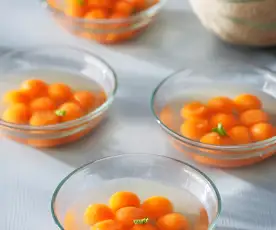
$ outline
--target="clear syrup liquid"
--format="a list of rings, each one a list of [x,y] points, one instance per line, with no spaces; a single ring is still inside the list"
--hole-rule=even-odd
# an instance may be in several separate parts
[[[98,83],[97,78],[97,74],[91,78],[84,75],[69,72],[54,70],[47,70],[39,69],[41,70],[30,71],[18,74],[14,74],[6,77],[1,81],[0,86],[0,97],[2,97],[7,91],[12,90],[16,90],[20,88],[20,84],[24,81],[28,79],[39,79],[44,81],[49,84],[56,83],[63,83],[69,85],[74,91],[83,90],[87,90],[91,91],[95,93],[99,93],[103,91],[103,87]],[[6,104],[0,103],[0,114],[6,108]]]
[[[75,228],[69,229],[67,230],[89,230],[88,226],[84,224],[83,217],[85,210],[89,204],[97,203],[101,203],[108,204],[109,197],[116,192],[121,191],[131,191],[135,193],[139,196],[142,201],[152,196],[164,196],[171,200],[174,206],[174,210],[185,215],[189,221],[190,225],[190,230],[197,230],[198,222],[201,212],[204,208],[201,202],[192,194],[186,190],[183,190],[172,187],[169,187],[160,183],[147,180],[132,178],[125,178],[121,179],[117,179],[109,181],[105,183],[98,187],[96,187],[80,197],[77,197],[73,203],[68,209],[70,214],[74,215],[74,221]],[[206,218],[204,221],[207,222]]]
[[[164,109],[168,109],[173,118],[173,122],[170,124],[170,128],[177,133],[180,134],[180,127],[183,122],[183,118],[181,117],[180,112],[184,105],[193,101],[199,101],[203,103],[207,103],[209,99],[219,96],[225,96],[233,99],[237,96],[245,93],[252,94],[258,97],[262,102],[264,111],[268,113],[270,118],[270,123],[276,126],[276,87],[275,90],[268,87],[263,89],[263,91],[253,88],[247,87],[243,85],[231,84],[227,85],[223,84],[213,84],[211,85],[197,85],[199,86],[188,88],[190,89],[185,88],[182,92],[178,92],[165,101],[164,105],[159,110],[159,116]]]

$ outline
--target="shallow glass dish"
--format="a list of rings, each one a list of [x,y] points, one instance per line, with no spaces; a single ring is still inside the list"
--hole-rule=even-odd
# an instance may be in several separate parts
[[[1,97],[7,90],[17,89],[22,81],[31,78],[36,78],[44,80],[48,83],[61,82],[69,85],[74,89],[89,90],[95,83],[100,86],[105,93],[104,103],[88,114],[78,119],[54,125],[44,126],[36,126],[13,124],[0,119],[0,131],[1,135],[15,141],[37,147],[52,147],[74,142],[88,133],[100,123],[105,116],[109,107],[112,104],[117,87],[117,78],[115,73],[109,65],[99,57],[85,50],[68,46],[44,46],[25,50],[12,52],[5,55],[0,58],[0,77],[1,81],[0,88],[0,93]],[[3,104],[0,105],[0,112],[2,113],[4,109]]]
[[[220,66],[209,66],[196,70],[185,69],[171,75],[164,80],[157,86],[152,95],[151,106],[154,115],[158,123],[168,136],[170,141],[175,148],[200,163],[217,167],[239,167],[256,163],[261,161],[273,155],[276,149],[276,136],[264,141],[244,145],[228,146],[219,146],[200,143],[199,141],[192,140],[182,136],[179,129],[182,122],[180,114],[181,107],[187,102],[196,101],[200,101],[205,102],[212,97],[219,96],[227,96],[231,98],[243,93],[251,93],[259,97],[262,101],[264,110],[269,113],[275,126],[275,119],[276,111],[275,107],[276,99],[276,75],[269,71],[251,66]],[[172,106],[172,101],[178,101]],[[164,116],[162,120],[160,116]]]
[[[213,229],[221,212],[221,199],[218,190],[212,181],[203,173],[197,169],[183,162],[179,161],[163,156],[148,154],[126,154],[101,159],[87,164],[77,169],[64,178],[57,187],[52,197],[51,208],[53,218],[60,230],[86,230],[90,228],[84,225],[83,220],[83,214],[90,203],[108,203],[108,199],[114,192],[121,191],[131,191],[136,193],[141,198],[156,195],[166,195],[177,207],[193,210],[193,198],[198,200],[202,205],[202,211],[198,217],[196,224],[206,224],[205,228],[197,228],[200,229]],[[180,199],[180,202],[174,203],[174,199]]]
[[[160,11],[163,6],[167,0],[161,0],[149,8],[134,15],[126,18],[110,19],[88,19],[72,17],[65,14],[63,10],[65,6],[65,0],[41,0],[44,6],[49,12],[57,23],[63,28],[67,31],[74,35],[78,37],[83,38],[90,40],[95,41],[102,44],[111,44],[120,43],[124,41],[133,39],[142,33],[151,23],[155,17]]]

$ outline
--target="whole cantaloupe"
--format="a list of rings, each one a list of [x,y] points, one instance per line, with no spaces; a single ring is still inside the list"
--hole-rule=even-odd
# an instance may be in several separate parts
[[[276,0],[189,0],[192,6],[194,11],[204,26],[208,29],[212,31],[225,41],[235,44],[255,46],[271,46],[276,45]]]

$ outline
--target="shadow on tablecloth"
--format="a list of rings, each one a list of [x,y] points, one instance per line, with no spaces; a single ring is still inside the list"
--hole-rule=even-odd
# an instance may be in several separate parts
[[[275,156],[259,164],[239,169],[227,170],[223,170],[228,176],[236,178],[232,180],[237,184],[228,184],[228,192],[225,190],[222,197],[223,201],[223,212],[220,219],[219,218],[218,230],[272,230],[276,229],[276,220],[275,218],[276,208],[275,204],[276,196],[275,170],[276,160]],[[226,226],[232,226],[230,227],[224,227]]]
[[[177,69],[188,66],[189,67],[193,67],[198,65],[198,63],[208,61],[216,63],[223,62],[221,63],[229,62],[233,64],[238,63],[256,63],[267,66],[275,65],[276,48],[266,49],[253,49],[245,47],[239,47],[230,45],[223,42],[202,26],[196,16],[189,10],[183,11],[183,9],[164,9],[160,14],[155,23],[140,37],[135,40],[116,46],[110,46],[110,49],[128,55],[160,65],[170,68]]]

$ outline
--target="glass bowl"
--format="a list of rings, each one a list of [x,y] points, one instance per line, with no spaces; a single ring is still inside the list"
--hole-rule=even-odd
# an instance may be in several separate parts
[[[276,149],[276,136],[263,141],[245,145],[227,146],[220,146],[205,144],[187,138],[181,135],[180,130],[180,126],[183,121],[180,117],[180,111],[183,104],[192,101],[199,101],[206,102],[210,97],[221,96],[227,96],[231,98],[242,93],[251,93],[257,96],[262,100],[265,110],[270,113],[272,118],[276,116],[275,102],[276,104],[276,79],[275,75],[267,70],[257,68],[253,66],[229,66],[225,65],[201,67],[197,71],[187,69],[181,70],[171,75],[164,80],[157,86],[152,95],[151,106],[154,116],[158,123],[168,136],[170,141],[174,147],[196,161],[206,165],[218,167],[239,167],[256,163],[261,161],[273,155]]]
[[[194,167],[182,162],[163,156],[148,154],[124,154],[105,158],[89,163],[77,169],[64,178],[57,187],[52,197],[51,208],[54,221],[61,230],[86,230],[89,228],[83,224],[83,214],[90,203],[108,203],[108,199],[114,192],[121,191],[131,191],[136,193],[141,199],[156,195],[163,195],[171,199],[175,206],[176,212],[179,207],[187,207],[191,210],[195,209],[202,212],[197,217],[194,224],[198,225],[198,229],[205,224],[205,228],[199,229],[213,229],[221,212],[221,199],[218,191],[213,182],[203,173]],[[194,201],[200,202],[201,206],[194,206]],[[178,201],[176,204],[173,199]],[[161,185],[163,189],[159,189]]]
[[[102,100],[101,105],[91,112],[84,116],[75,120],[48,126],[36,126],[13,124],[0,119],[0,132],[3,136],[18,142],[36,147],[52,147],[76,141],[94,129],[103,119],[106,115],[108,109],[112,103],[117,89],[117,78],[115,73],[109,65],[99,57],[85,50],[68,46],[45,46],[25,50],[12,52],[5,55],[0,58],[0,71],[1,77],[0,94],[2,95],[8,90],[17,89],[22,81],[31,78],[37,78],[44,80],[48,83],[61,82],[67,84],[75,89],[84,90],[88,90],[97,83],[105,93],[104,97],[99,92],[98,99]],[[0,112],[4,110],[3,103],[0,106]]]
[[[45,8],[49,11],[56,22],[63,28],[72,34],[82,38],[95,41],[102,44],[111,44],[120,43],[124,41],[133,39],[142,33],[149,25],[160,11],[163,6],[167,0],[161,0],[147,9],[127,18],[111,19],[89,19],[79,18],[73,17],[66,15],[62,9],[64,9],[65,1],[63,0],[55,0],[49,1],[45,0],[41,0]]]

